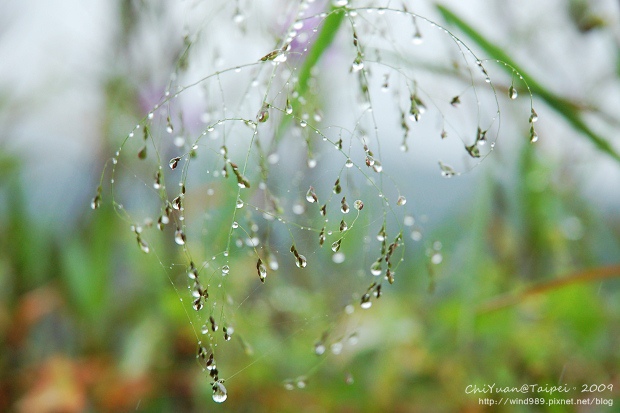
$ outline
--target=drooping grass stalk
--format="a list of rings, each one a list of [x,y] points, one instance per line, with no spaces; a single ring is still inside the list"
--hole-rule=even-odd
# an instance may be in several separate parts
[[[554,93],[537,80],[505,52],[504,49],[494,44],[477,30],[466,22],[445,6],[437,5],[437,9],[448,23],[457,27],[465,34],[476,43],[488,54],[491,59],[497,60],[510,65],[505,68],[511,71],[513,69],[520,73],[526,80],[533,94],[544,101],[559,114],[576,130],[580,132],[584,135],[600,150],[620,162],[620,155],[606,139],[595,132],[584,122],[580,108],[573,102]]]

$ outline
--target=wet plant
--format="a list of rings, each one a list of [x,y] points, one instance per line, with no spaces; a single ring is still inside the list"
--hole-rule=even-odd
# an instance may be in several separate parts
[[[437,173],[449,178],[470,171],[492,153],[500,135],[501,105],[518,97],[529,97],[529,112],[523,117],[532,143],[538,140],[532,96],[526,81],[509,63],[483,60],[449,30],[413,11],[406,3],[335,1],[329,5],[309,0],[287,4],[278,24],[262,24],[261,10],[240,1],[217,5],[193,5],[195,13],[209,19],[188,25],[173,73],[156,101],[126,136],[104,171],[90,207],[96,209],[110,201],[143,252],[157,258],[184,308],[198,346],[197,360],[211,386],[214,402],[222,403],[229,397],[225,384],[257,361],[248,359],[246,367],[233,372],[219,359],[240,349],[228,343],[238,341],[248,356],[254,340],[246,326],[257,321],[289,338],[309,335],[308,348],[319,360],[295,379],[283,376],[284,389],[305,388],[313,371],[327,357],[335,357],[358,343],[357,329],[366,314],[404,277],[413,276],[400,270],[419,241],[430,266],[442,263],[441,242],[425,240],[416,221],[416,202],[400,188],[399,167],[425,142],[444,147],[446,155],[436,160]],[[497,64],[510,68],[513,77],[508,88],[496,86],[488,72]],[[302,292],[317,298],[312,302],[293,303],[284,291]],[[252,35],[258,43],[249,53],[241,46]],[[295,321],[276,325],[269,320],[276,314]],[[276,34],[264,27],[280,27]]]

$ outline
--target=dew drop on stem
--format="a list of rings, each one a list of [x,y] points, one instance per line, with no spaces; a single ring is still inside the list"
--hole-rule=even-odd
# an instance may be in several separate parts
[[[168,164],[170,168],[170,169],[174,170],[178,166],[178,162],[179,162],[181,158],[179,157],[175,157],[170,160]]]
[[[318,198],[312,186],[310,186],[306,194],[306,200],[310,203],[314,203],[318,202]]]
[[[406,204],[407,203],[407,199],[402,195],[400,195],[397,200],[396,204],[399,206],[402,206]]]
[[[216,381],[212,386],[212,390],[213,392],[212,397],[215,402],[220,403],[224,402],[227,398],[227,391],[225,387],[221,381]]]
[[[349,213],[350,209],[348,204],[346,200],[346,197],[343,197],[341,201],[341,212],[345,214]]]
[[[361,300],[360,305],[362,309],[369,309],[372,305],[371,298],[370,294],[366,293],[362,296]]]
[[[265,102],[257,115],[257,122],[262,123],[266,122],[269,118],[269,104]]]
[[[179,245],[184,245],[186,240],[186,238],[184,232],[179,228],[176,229],[174,237],[176,243]]]
[[[296,257],[296,266],[300,268],[304,268],[307,266],[307,262],[306,257],[300,254]]]
[[[515,100],[518,96],[518,93],[516,89],[512,84],[509,89],[509,96],[511,100]]]
[[[222,276],[225,276],[229,274],[230,269],[228,265],[223,265],[221,269]]]
[[[381,259],[377,259],[372,265],[371,264],[370,271],[373,276],[377,276],[381,275],[382,271]]]
[[[257,272],[259,277],[262,283],[263,281],[263,284],[267,275],[267,270],[265,265],[263,264],[262,259],[259,258],[257,262]]]

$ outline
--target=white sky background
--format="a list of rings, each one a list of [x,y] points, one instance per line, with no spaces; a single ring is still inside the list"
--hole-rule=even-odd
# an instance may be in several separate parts
[[[52,217],[60,224],[68,222],[88,208],[101,172],[103,94],[102,87],[108,77],[118,72],[129,73],[134,69],[141,73],[150,66],[153,72],[152,79],[166,81],[168,73],[159,73],[157,67],[168,71],[168,64],[157,62],[167,54],[158,48],[165,41],[181,41],[184,23],[197,18],[187,11],[194,2],[188,0],[168,3],[180,5],[166,15],[168,20],[164,27],[157,20],[139,30],[141,38],[135,45],[135,56],[125,63],[115,53],[119,25],[116,2],[108,0],[4,0],[0,6],[0,149],[21,158],[23,176],[31,212],[47,221]],[[472,0],[444,0],[446,4],[500,45],[508,46],[519,63],[558,93],[576,100],[599,105],[618,118],[620,103],[620,85],[614,72],[616,55],[614,41],[620,44],[620,5],[614,0],[590,1],[593,9],[601,12],[615,29],[615,39],[606,32],[578,33],[570,23],[565,1],[510,0],[506,1]],[[541,119],[538,125],[540,148],[558,159],[571,158],[584,177],[583,191],[593,202],[612,212],[620,203],[620,167],[575,133],[540,101],[535,106]],[[421,214],[433,209],[436,219],[468,191],[473,181],[501,163],[490,160],[471,174],[437,184],[434,178],[439,176],[436,156],[423,156],[415,171],[430,187],[416,189],[422,193],[436,190],[437,196],[417,201]],[[513,111],[504,116],[500,142],[497,148],[503,162],[510,157],[511,141],[522,138],[514,130],[523,131],[511,118]],[[242,60],[252,61],[265,54],[260,39],[251,38],[233,53]],[[429,2],[415,1],[413,11],[441,22]],[[604,136],[615,141],[615,147],[620,149],[618,129],[593,125]],[[269,16],[277,15],[277,8],[265,7],[262,12]],[[180,38],[171,40],[163,37],[174,36],[175,29]],[[418,150],[435,150],[423,145]]]

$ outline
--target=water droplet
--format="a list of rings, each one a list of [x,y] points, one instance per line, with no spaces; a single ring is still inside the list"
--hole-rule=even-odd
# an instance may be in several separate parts
[[[334,6],[339,7],[347,6],[349,2],[348,0],[336,0],[333,2]]]
[[[373,263],[370,268],[370,271],[373,276],[377,276],[381,275],[382,271],[382,268],[381,263],[382,259],[380,258]]]
[[[201,332],[203,335],[208,333],[209,331],[209,329],[207,325],[205,323],[201,328]]]
[[[509,95],[510,99],[514,100],[518,97],[518,93],[516,89],[512,84],[509,89]]]
[[[423,38],[421,33],[416,27],[416,30],[412,38],[411,42],[415,45],[419,45],[423,43]]]
[[[344,219],[342,219],[340,225],[339,230],[340,228],[340,232],[343,232],[347,230],[348,228],[348,226]]]
[[[349,213],[350,209],[348,204],[346,200],[346,197],[343,197],[341,201],[341,212],[345,214]]]
[[[184,233],[181,229],[177,229],[175,232],[174,238],[176,243],[179,245],[184,245],[186,240],[185,234]]]
[[[264,281],[267,275],[267,270],[261,259],[259,258],[257,262],[257,271],[261,282],[265,282]]]
[[[223,265],[221,269],[222,275],[223,276],[227,276],[225,275],[229,274],[230,269],[228,265],[224,265],[224,267]]]
[[[370,294],[367,293],[362,296],[360,305],[362,309],[368,309],[372,306],[372,302],[370,301],[371,297]]]
[[[244,204],[243,200],[240,198],[238,198],[236,202],[236,208],[238,209],[243,208]]]
[[[295,385],[292,380],[288,379],[283,384],[284,388],[287,390],[293,390],[295,387]]]
[[[232,224],[232,228],[235,229],[239,227],[239,225],[237,221],[234,221]]]
[[[539,138],[532,124],[531,128],[530,129],[530,142],[533,143],[537,142]]]
[[[362,60],[362,58],[360,54],[359,53],[351,66],[351,70],[354,72],[357,72],[363,69],[364,68],[364,64]]]
[[[380,242],[381,242],[385,241],[386,237],[385,226],[384,224],[378,233],[376,239]]]
[[[530,124],[531,123],[534,123],[538,121],[538,116],[534,109],[532,107],[531,111],[531,115],[529,119]]]
[[[440,161],[439,160],[439,164],[441,171],[442,176],[448,178],[453,176],[457,174],[456,173],[454,169],[450,166],[445,164]]]
[[[140,238],[138,238],[138,242],[141,249],[144,253],[148,253],[150,252],[150,248],[148,244],[143,240]]]
[[[215,402],[220,403],[224,402],[227,398],[227,391],[225,387],[220,381],[216,381],[213,385],[212,387],[213,393],[212,397]]]
[[[345,166],[348,168],[351,168],[353,165],[353,163],[351,159],[347,159],[346,164],[345,162]]]
[[[300,254],[296,257],[296,266],[300,268],[304,268],[307,266],[307,262],[306,257]]]
[[[178,162],[179,162],[181,158],[179,157],[174,157],[176,158],[172,158],[169,162],[169,166],[173,171],[178,166]]]
[[[303,128],[305,128],[307,126],[307,122],[306,121],[302,119],[300,122],[300,126]]]
[[[354,208],[359,211],[363,209],[364,205],[364,204],[361,200],[357,199],[359,200],[354,201]]]
[[[286,103],[285,112],[289,115],[291,115],[293,113],[293,109],[292,105],[289,100],[288,97]]]
[[[331,248],[333,252],[338,252],[340,248],[342,239],[340,239],[332,243]]]
[[[431,257],[431,263],[436,265],[441,263],[443,259],[443,257],[441,253],[439,252],[434,252]]]
[[[375,160],[375,161],[372,167],[373,167],[373,170],[378,173],[382,172],[383,168],[382,164],[378,161]]]
[[[312,186],[310,186],[309,189],[306,194],[306,200],[310,203],[314,203],[318,202],[318,198]]]
[[[263,123],[267,121],[269,117],[269,113],[268,108],[269,110],[269,104],[265,102],[257,115],[257,122]]]
[[[399,206],[402,206],[406,204],[407,202],[407,200],[404,196],[400,195],[397,200],[396,204]]]
[[[96,195],[91,201],[91,208],[94,210],[99,208],[101,203],[101,197],[100,195]]]
[[[297,388],[302,389],[306,387],[307,385],[307,379],[304,377],[299,377],[296,382]]]
[[[340,179],[338,178],[335,182],[334,184],[333,191],[334,194],[338,194],[341,192],[342,188],[340,184]]]

